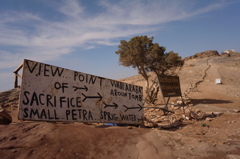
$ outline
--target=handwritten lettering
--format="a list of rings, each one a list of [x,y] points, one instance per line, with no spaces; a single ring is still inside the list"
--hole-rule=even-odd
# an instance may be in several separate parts
[[[62,68],[57,67],[46,64],[42,64],[37,62],[32,62],[34,61],[31,62],[27,60],[26,59],[26,64],[27,68],[31,74],[32,73],[35,71],[38,74],[35,74],[39,76],[42,75],[42,66],[43,68],[43,75],[49,77],[49,76],[53,76],[53,77],[57,75],[57,76],[61,77],[61,76],[63,73],[64,69]],[[38,66],[38,71],[37,69]]]
[[[118,119],[117,115],[106,111],[101,111],[100,114],[100,118],[101,120],[110,121],[118,121]]]
[[[128,121],[137,121],[136,115],[132,114],[126,115],[120,114],[120,116],[121,120]]]
[[[117,91],[117,89],[111,89],[110,95],[115,96],[120,96],[127,97],[127,94],[129,93]]]
[[[74,72],[74,81],[78,81],[77,80],[81,82],[84,82],[90,84],[95,84],[97,77],[98,76],[87,75],[89,74],[83,74],[79,72],[75,71]]]
[[[92,111],[90,111],[83,109],[74,109],[70,110],[66,110],[66,119],[69,120],[82,120],[84,121],[93,120],[93,116],[91,112]]]
[[[141,87],[134,85],[129,84],[120,82],[118,81],[111,80],[110,83],[111,81],[111,86],[115,88],[116,88],[130,92],[134,92],[138,94],[138,93],[142,93],[142,87]]]
[[[44,119],[48,120],[46,119],[52,119],[56,120],[60,119],[57,115],[56,111],[55,109],[51,110],[48,109],[48,110],[43,109],[41,110],[30,108],[31,109],[25,108],[24,107],[23,113],[24,111],[24,115],[22,115],[26,118],[33,118]]]
[[[23,72],[20,101],[19,118],[30,120],[64,121],[96,122],[125,123],[141,123],[138,119],[142,117],[142,108],[143,110],[142,101],[142,95],[143,91],[142,87],[118,81],[83,73],[62,68],[29,60],[25,60]]]
[[[127,94],[129,95],[129,99],[131,100],[142,101],[142,95],[136,95],[131,93]]]
[[[71,108],[74,107],[82,107],[81,98],[81,97],[72,98],[74,97],[69,97],[61,96],[63,97],[52,96],[49,94],[46,95],[41,93],[39,94],[38,94],[35,92],[31,93],[27,91],[24,91],[24,96],[22,102],[24,105],[35,106],[45,106],[49,107],[49,106],[53,107],[57,107],[58,106],[62,108],[63,107]]]

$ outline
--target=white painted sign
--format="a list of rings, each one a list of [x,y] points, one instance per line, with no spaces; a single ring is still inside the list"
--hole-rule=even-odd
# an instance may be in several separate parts
[[[215,83],[217,84],[221,84],[221,82],[222,84],[221,79],[215,79]]]
[[[142,87],[121,82],[75,71],[29,60],[24,60],[19,107],[19,118],[25,120],[56,121],[72,121],[85,122],[108,123],[115,123],[138,124],[142,123],[143,111]]]

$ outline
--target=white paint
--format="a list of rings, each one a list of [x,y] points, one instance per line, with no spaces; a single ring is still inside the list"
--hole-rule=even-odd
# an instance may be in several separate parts
[[[142,87],[121,82],[96,76],[62,68],[29,60],[24,60],[22,84],[21,87],[19,111],[19,118],[25,120],[59,121],[72,121],[85,122],[108,123],[116,123],[139,124],[142,122],[143,111],[142,106],[143,106],[142,97]]]

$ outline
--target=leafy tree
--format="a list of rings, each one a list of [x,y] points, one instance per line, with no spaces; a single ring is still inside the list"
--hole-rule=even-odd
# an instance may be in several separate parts
[[[121,40],[118,49],[115,53],[119,55],[119,64],[128,67],[132,66],[133,68],[137,68],[139,72],[147,82],[147,93],[148,95],[149,83],[149,77],[148,72],[152,71],[156,73],[158,75],[164,75],[165,72],[170,69],[178,66],[182,66],[183,65],[183,61],[181,57],[176,53],[172,51],[168,53],[165,53],[165,47],[161,47],[158,43],[153,43],[153,37],[148,38],[147,36],[136,36],[132,38],[131,37],[130,41]]]
[[[119,59],[120,65],[127,66],[127,67],[132,66],[133,68],[137,68],[140,75],[141,74],[147,81],[148,79],[147,71],[148,72],[149,72],[148,63],[151,61],[147,61],[147,56],[151,54],[148,53],[151,52],[152,48],[156,48],[155,49],[157,48],[152,46],[155,45],[152,43],[153,37],[149,38],[146,36],[137,36],[135,37],[134,37],[128,42],[124,40],[121,40],[120,43],[118,51],[116,51],[116,54],[119,54]]]
[[[184,61],[182,60],[181,56],[178,56],[178,53],[176,53],[172,51],[169,52],[164,54],[161,58],[159,56],[158,58],[154,57],[153,58],[152,60],[153,62],[148,63],[148,66],[150,70],[154,72],[158,75],[165,75],[166,71],[172,68],[175,68],[183,65]]]

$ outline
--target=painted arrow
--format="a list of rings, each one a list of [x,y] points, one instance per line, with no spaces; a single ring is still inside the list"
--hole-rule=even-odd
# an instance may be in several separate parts
[[[86,96],[86,95],[82,93],[82,94],[84,97],[85,98],[81,101],[83,102],[88,98],[99,98],[99,102],[102,98],[102,97],[98,92],[98,96]]]
[[[72,87],[76,89],[73,90],[75,91],[79,89],[86,89],[84,90],[88,91],[88,89],[84,84],[84,87],[80,87],[74,86]]]
[[[142,106],[138,104],[138,107],[128,107],[124,105],[122,105],[126,108],[125,112],[130,109],[139,109],[139,111],[142,110],[143,107]]]
[[[105,106],[104,108],[110,107],[114,107],[115,109],[119,106],[115,103],[112,104],[114,105],[108,105],[105,103],[104,102]]]

